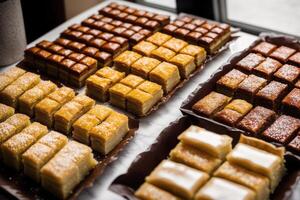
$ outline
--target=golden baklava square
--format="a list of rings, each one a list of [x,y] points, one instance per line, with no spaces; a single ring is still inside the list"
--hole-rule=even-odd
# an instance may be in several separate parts
[[[172,36],[159,32],[154,33],[152,36],[151,36],[146,39],[146,41],[150,42],[158,46],[160,46],[164,43],[171,39],[172,37]]]
[[[152,200],[157,199],[177,200],[180,200],[180,198],[174,195],[169,192],[163,190],[158,187],[155,186],[151,184],[145,182],[139,187],[135,193],[135,196],[141,199],[148,199]]]
[[[161,63],[159,60],[153,58],[147,57],[142,57],[133,64],[131,68],[131,73],[135,74],[142,77],[143,78],[148,79],[149,77],[149,73],[156,67]]]
[[[108,97],[108,91],[109,89],[113,84],[111,80],[106,78],[100,77],[97,75],[93,75],[89,77],[86,82],[87,88],[86,92],[88,96],[90,96],[98,100],[103,102],[107,101]]]
[[[15,109],[12,107],[0,103],[0,122],[2,122],[6,120],[6,119],[10,117],[15,113]]]
[[[177,54],[173,51],[167,48],[160,46],[162,47],[159,47],[151,52],[151,56],[162,61],[168,61]]]
[[[111,104],[121,108],[126,109],[126,97],[129,92],[132,91],[132,88],[126,85],[121,83],[118,83],[109,89],[109,101]]]
[[[144,79],[138,76],[131,74],[128,75],[123,79],[119,82],[121,83],[128,86],[128,87],[135,88],[139,85],[145,81]]]
[[[114,59],[114,66],[118,71],[125,72],[126,74],[130,73],[130,69],[132,64],[136,61],[142,57],[141,55],[135,52],[126,50],[128,51],[126,51],[122,53]]]
[[[181,78],[187,78],[196,68],[195,62],[194,61],[194,57],[190,56],[191,55],[182,54],[178,54],[172,58],[169,62],[177,66],[179,70]]]
[[[186,46],[189,44],[183,40],[179,39],[172,37],[174,38],[172,38],[163,44],[162,46],[172,50],[177,53]]]
[[[96,72],[96,76],[97,75],[101,77],[106,78],[112,81],[113,84],[118,82],[123,78],[125,77],[125,73],[124,72],[120,72],[110,67],[104,67],[100,69]]]
[[[146,56],[150,56],[152,51],[158,48],[159,47],[154,44],[150,42],[144,41],[142,41],[132,47],[133,51],[134,51],[142,55]]]
[[[194,45],[188,44],[190,45],[185,46],[184,48],[180,50],[180,53],[189,55],[194,57],[195,58],[195,62],[196,66],[199,66],[205,61],[207,53],[206,52],[204,48]]]

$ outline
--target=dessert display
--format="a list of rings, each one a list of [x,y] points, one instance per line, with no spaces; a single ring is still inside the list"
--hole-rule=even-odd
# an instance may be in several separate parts
[[[212,22],[204,19],[188,15],[181,15],[174,21],[167,25],[163,27],[162,32],[173,35],[176,37],[181,38],[194,44],[204,47],[209,54],[215,54],[225,43],[229,41],[231,37],[231,32],[229,24],[221,24],[216,22]]]
[[[0,102],[0,123],[4,121],[8,118],[12,116],[15,112],[15,109],[11,107],[4,104],[1,104]]]

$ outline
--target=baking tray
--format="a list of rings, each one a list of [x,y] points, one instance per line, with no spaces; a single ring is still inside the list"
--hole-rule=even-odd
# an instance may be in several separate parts
[[[187,99],[183,102],[180,109],[182,113],[197,117],[197,118],[202,120],[207,123],[224,127],[227,129],[233,129],[238,130],[242,132],[246,135],[253,136],[246,132],[237,128],[233,128],[229,126],[215,120],[199,114],[193,111],[192,106],[199,100],[208,94],[215,89],[215,83],[224,75],[234,68],[237,62],[247,55],[247,54],[251,52],[251,49],[259,43],[263,41],[271,42],[271,43],[279,45],[284,45],[296,49],[300,52],[300,42],[296,39],[292,37],[285,36],[272,33],[262,33],[257,40],[252,43],[249,47],[242,51],[235,54],[230,57],[227,63],[222,66],[205,82],[199,85],[197,89],[189,95]],[[293,151],[295,157],[298,157],[300,161],[300,156],[297,152]],[[283,145],[275,142],[269,142],[279,146]],[[261,135],[256,136],[257,137],[262,139]],[[275,113],[280,113],[280,110]]]
[[[40,185],[29,178],[25,176],[23,172],[18,172],[5,166],[1,164],[0,167],[0,189],[5,191],[16,199],[23,200],[33,200],[31,199],[47,200],[58,199],[51,194],[51,193],[44,190]],[[81,183],[77,185],[73,192],[67,199],[72,200],[76,199],[82,191],[88,188],[93,186],[94,181],[102,174],[107,166],[114,161],[118,159],[120,153],[130,141],[134,136],[139,125],[138,121],[130,118],[129,121],[129,126],[130,130],[122,140],[110,153],[105,156],[101,155],[93,150],[93,153],[95,158],[98,162],[96,166],[85,178]]]
[[[213,124],[209,124],[204,121],[192,116],[183,116],[171,124],[162,131],[159,136],[149,149],[137,156],[137,157],[130,166],[126,173],[119,176],[113,181],[109,188],[112,191],[129,200],[135,200],[139,199],[134,196],[134,191],[143,183],[145,179],[162,160],[167,158],[171,150],[177,145],[179,141],[177,137],[192,124],[197,125],[211,131],[221,134],[225,134],[232,137],[234,146],[237,142],[241,133],[239,130],[229,129]],[[273,194],[272,194],[270,199],[277,200],[300,200],[300,190],[295,188],[300,187],[300,164],[299,160],[287,152],[285,156],[286,161],[287,173],[283,178]]]

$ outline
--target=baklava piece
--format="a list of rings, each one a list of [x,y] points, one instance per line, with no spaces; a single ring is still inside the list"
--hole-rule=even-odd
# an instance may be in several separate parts
[[[287,63],[288,58],[293,54],[297,51],[296,50],[285,46],[280,46],[271,53],[270,56],[271,57],[285,63],[286,61]]]
[[[295,88],[283,99],[282,104],[283,110],[284,112],[294,116],[297,117],[299,116],[300,110],[300,89],[296,88]]]
[[[72,124],[81,116],[89,110],[94,106],[95,102],[94,100],[84,95],[78,95],[61,107],[54,115],[54,119],[55,121],[54,126],[55,130],[59,131],[66,134],[69,134],[71,130]]]
[[[131,73],[135,74],[136,75],[140,76],[146,79],[149,79],[149,73],[161,63],[159,60],[153,58],[147,57],[142,57],[134,63],[131,67]]]
[[[166,62],[161,62],[156,68],[151,71],[149,75],[150,81],[152,81],[162,86],[164,91],[166,94],[170,92],[180,81],[180,76],[178,68],[174,65],[170,63]]]
[[[265,200],[269,199],[270,192],[269,185],[270,185],[269,180],[267,177],[263,176],[248,170],[236,165],[232,164],[230,164],[227,160],[222,166],[218,168],[216,172],[215,171],[214,176],[228,180],[244,186],[249,188],[255,191],[256,193],[256,199]]]
[[[267,80],[252,74],[250,75],[240,83],[235,94],[236,97],[242,99],[246,100],[249,102],[253,102],[255,96],[257,92],[267,84]]]
[[[109,108],[105,106],[100,105],[96,105],[90,110],[85,114],[80,117],[72,126],[73,128],[72,137],[75,139],[80,142],[88,145],[90,142],[90,136],[89,131],[94,127],[98,125],[108,117],[113,111]]]
[[[226,135],[220,135],[194,125],[192,125],[182,133],[178,138],[183,144],[186,144],[198,149],[214,157],[219,159],[224,160],[225,156],[232,150],[232,144],[231,146],[232,138]]]
[[[151,52],[151,56],[162,61],[168,61],[177,54],[173,51],[167,48],[161,46]]]
[[[161,99],[163,95],[163,91],[161,86],[155,83],[148,81],[144,81],[146,82],[141,83],[137,88],[128,93],[126,97],[127,101],[127,110],[132,113],[142,116],[146,115],[149,110]]]
[[[218,121],[222,122],[229,125],[234,126],[251,110],[253,106],[251,104],[244,100],[238,99],[234,99],[234,100],[224,107],[225,108],[215,114],[214,118]]]
[[[241,200],[255,200],[255,192],[250,189],[246,187],[227,180],[222,178],[213,177],[198,191],[194,199],[196,200],[211,199],[222,199]]]
[[[293,85],[297,80],[300,75],[300,68],[297,67],[292,65],[285,64],[274,74],[274,78],[279,81],[286,83],[290,85]]]
[[[296,118],[291,117],[286,115],[281,115],[271,126],[262,133],[263,136],[272,141],[278,142],[284,144],[285,144],[289,143],[296,134],[300,127],[300,120]]]
[[[33,118],[35,105],[51,93],[55,90],[57,89],[57,87],[53,82],[49,81],[41,81],[41,82],[31,89],[25,92],[19,99],[19,111],[22,113],[26,114],[31,117]]]
[[[220,78],[216,83],[216,90],[219,92],[224,94],[228,96],[233,96],[239,85],[242,81],[248,77],[249,76],[240,71],[235,69],[232,69],[232,70]]]
[[[194,57],[184,54],[177,54],[170,60],[170,64],[171,63],[175,65],[179,67],[178,68],[180,73],[181,78],[188,78],[191,73],[196,69],[196,66],[194,61]]]
[[[300,135],[298,132],[298,135],[288,144],[288,148],[289,148],[294,151],[298,153],[300,153]]]
[[[274,110],[277,110],[283,97],[287,94],[288,89],[288,85],[275,81],[271,81],[270,83],[260,90],[259,91],[256,95],[255,100],[255,104],[257,105],[261,105]]]
[[[41,137],[48,133],[48,130],[46,126],[39,124],[41,123],[34,122],[22,130],[20,133],[13,136],[1,145],[2,154],[4,163],[18,171],[21,169],[22,165],[22,154]]]
[[[158,48],[157,46],[150,42],[145,41],[142,41],[132,47],[133,51],[134,51],[145,56],[150,56],[152,51]]]
[[[161,199],[176,200],[180,200],[180,198],[172,194],[157,187],[151,184],[147,183],[143,183],[137,190],[135,193],[135,196],[141,199],[154,200]]]
[[[270,187],[272,193],[280,181],[285,172],[284,159],[284,154],[285,150],[281,147],[276,147],[271,144],[258,139],[241,135],[240,141],[230,153],[226,157],[229,163],[242,167],[248,170],[259,174],[268,177],[270,182]]]
[[[192,199],[199,188],[206,183],[209,177],[208,174],[182,164],[167,160],[163,160],[151,173],[147,178],[146,176],[146,182],[147,182],[165,190],[185,199]]]
[[[263,77],[269,80],[271,80],[273,75],[282,65],[281,63],[274,59],[268,57],[268,58],[256,67],[254,68],[253,73]]]
[[[172,50],[173,51],[177,53],[186,46],[188,45],[188,43],[180,39],[174,38],[174,37],[164,43],[163,44],[162,46]]]
[[[172,36],[162,33],[158,32],[156,32],[156,33],[146,39],[146,41],[150,42],[158,46],[160,46],[164,44],[166,42],[172,38]]]
[[[39,122],[49,127],[52,127],[54,121],[53,116],[63,105],[75,97],[75,92],[71,88],[65,87],[61,87],[47,96],[47,97],[36,104],[35,109],[35,119]]]
[[[229,97],[220,93],[218,93],[213,91],[207,95],[194,104],[192,108],[195,112],[208,116],[212,116],[217,112],[223,108],[224,106],[228,104],[228,103],[231,99],[231,97]]]
[[[204,63],[204,62],[206,58],[206,52],[204,48],[194,45],[189,44],[186,46],[182,49],[181,49],[179,53],[184,54],[186,54],[194,57],[195,59],[195,65],[198,66],[199,66]]]
[[[131,51],[125,51],[114,59],[114,66],[118,71],[125,72],[126,74],[130,73],[130,69],[133,63],[135,62],[142,57],[141,55],[135,52]]]
[[[268,42],[261,42],[258,44],[253,48],[252,49],[253,52],[258,53],[259,53],[265,56],[269,56],[277,47],[277,46]]]
[[[40,182],[40,171],[43,166],[59,151],[67,144],[68,140],[68,138],[62,134],[59,133],[54,131],[51,131],[40,139],[27,150],[22,156],[22,162],[24,167],[24,171],[25,175],[26,175],[37,182]]]
[[[112,151],[120,142],[127,133],[128,133],[129,129],[129,125],[128,123],[129,121],[127,116],[123,114],[115,112],[112,112],[104,121],[95,127],[90,130],[91,145],[93,149],[99,152],[104,155],[105,155]]]
[[[0,144],[4,143],[7,140],[14,135],[20,132],[21,131],[30,124],[30,119],[28,116],[21,114],[14,114],[5,121],[1,123],[0,124]]]
[[[129,92],[133,90],[132,88],[124,84],[120,83],[116,83],[115,85],[110,88],[109,89],[109,101],[111,104],[121,108],[126,109],[126,97]]]
[[[125,73],[117,71],[109,67],[105,67],[95,72],[97,73],[91,76],[87,79],[87,87],[86,94],[98,100],[103,102],[107,101],[108,97],[108,91],[110,87],[111,87],[125,77]]]
[[[253,69],[265,60],[266,59],[262,56],[258,54],[252,53],[250,53],[236,64],[239,69],[244,72],[248,73],[252,72]]]
[[[40,76],[32,73],[30,72],[28,72],[26,73],[17,79],[11,84],[5,88],[5,89],[0,92],[0,101],[5,104],[12,107],[17,108],[18,104],[18,100],[21,95],[26,91],[30,89],[36,85],[40,82]]]
[[[187,145],[181,142],[170,152],[170,159],[175,162],[181,163],[199,170],[206,172],[206,173],[210,174],[220,165],[222,161],[218,158],[212,156],[192,146]]]
[[[49,191],[55,196],[61,199],[66,199],[71,193],[77,184],[79,184],[90,171],[92,169],[96,166],[97,162],[93,157],[92,150],[87,146],[79,143],[75,141],[70,141],[44,166],[42,168],[40,172],[41,174],[41,182],[44,189]],[[76,151],[73,150],[76,149]]]
[[[292,64],[292,65],[296,65],[296,66],[300,67],[300,52],[298,52],[296,53],[290,57],[289,56],[288,62]]]
[[[25,74],[26,72],[26,71],[20,68],[16,67],[12,67],[7,70],[1,73],[0,74],[0,91],[1,91],[6,87],[13,82],[18,78]]]
[[[15,113],[15,109],[11,107],[0,103],[0,122],[2,122],[9,118],[10,117]]]
[[[253,109],[239,122],[238,127],[242,129],[255,135],[259,134],[261,132],[275,120],[276,114],[275,112],[271,110],[260,106],[257,106]]]

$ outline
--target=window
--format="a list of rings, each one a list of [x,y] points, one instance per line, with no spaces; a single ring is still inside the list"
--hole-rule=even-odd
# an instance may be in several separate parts
[[[136,2],[142,4],[153,7],[161,9],[172,12],[176,12],[176,0],[136,0]]]

